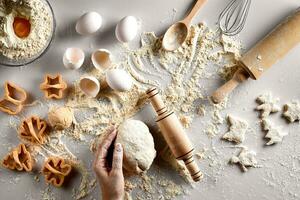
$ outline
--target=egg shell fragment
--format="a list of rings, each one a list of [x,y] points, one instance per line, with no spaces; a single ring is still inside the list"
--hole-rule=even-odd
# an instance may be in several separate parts
[[[115,34],[117,39],[121,42],[125,43],[129,42],[133,40],[137,34],[138,28],[138,24],[136,18],[132,16],[127,16],[120,20],[116,27]]]
[[[81,34],[82,35],[90,35],[96,32],[101,28],[102,24],[102,19],[101,15],[96,12],[88,12],[84,14],[83,14],[78,20],[75,28],[77,33]]]
[[[83,51],[79,48],[67,48],[65,52],[63,58],[63,62],[64,66],[68,69],[73,69],[71,70],[79,69],[82,65],[84,62],[85,55]]]
[[[114,90],[122,92],[127,91],[128,91],[132,88],[133,84],[133,81],[131,77],[125,70],[119,69],[113,69],[106,72],[106,81],[109,87]]]
[[[112,63],[112,56],[110,51],[106,49],[98,49],[92,53],[91,59],[93,64],[96,69],[100,70],[104,70],[110,67]]]
[[[88,96],[92,97],[96,97],[98,94],[100,90],[100,83],[97,78],[96,78],[92,76],[83,76],[80,80],[79,86],[81,91]]]

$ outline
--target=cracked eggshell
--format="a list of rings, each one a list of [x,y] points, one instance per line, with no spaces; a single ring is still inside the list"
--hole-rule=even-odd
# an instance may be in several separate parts
[[[129,91],[132,87],[133,85],[133,81],[131,77],[125,70],[119,69],[113,69],[106,72],[106,81],[110,88],[114,90],[122,92],[125,91]]]
[[[92,53],[91,59],[93,64],[96,69],[100,70],[104,70],[108,68],[112,65],[112,55],[110,51],[105,49],[98,49]]]
[[[63,63],[65,67],[65,68],[74,70],[75,69],[79,69],[82,65],[84,62],[84,60],[85,56],[83,51],[79,48],[67,48],[65,52],[63,58]]]
[[[126,16],[117,24],[115,32],[116,38],[121,42],[125,43],[129,42],[133,40],[137,34],[138,28],[138,24],[136,18],[132,16]]]
[[[88,12],[84,14],[83,14],[78,20],[75,28],[77,33],[81,34],[82,35],[90,35],[98,31],[102,25],[102,19],[101,15],[96,12]]]
[[[92,97],[96,97],[98,94],[100,90],[100,83],[97,78],[96,78],[92,76],[84,76],[82,77],[81,77],[79,85],[81,91],[88,96]]]

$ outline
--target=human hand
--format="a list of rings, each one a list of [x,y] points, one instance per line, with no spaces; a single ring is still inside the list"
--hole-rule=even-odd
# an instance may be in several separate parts
[[[95,159],[93,165],[93,167],[98,179],[102,193],[102,200],[122,200],[124,196],[124,178],[122,169],[123,155],[123,149],[120,143],[115,144],[113,152],[112,164],[113,165],[109,166],[108,157],[109,149],[113,143],[114,139],[116,138],[117,132],[116,128],[114,126],[113,128],[103,141],[99,146],[97,150]]]

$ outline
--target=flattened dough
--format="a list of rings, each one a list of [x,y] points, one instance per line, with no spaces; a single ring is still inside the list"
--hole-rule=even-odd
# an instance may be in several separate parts
[[[227,116],[228,123],[230,127],[229,126],[229,131],[223,135],[222,139],[224,139],[239,144],[243,142],[245,138],[245,134],[247,130],[248,126],[248,124],[247,122],[237,118],[230,115]]]
[[[261,111],[261,118],[263,119],[267,117],[272,113],[275,113],[279,111],[280,109],[281,108],[277,105],[279,101],[279,99],[278,98],[274,98],[271,93],[265,93],[267,94],[260,95],[256,100],[260,105],[259,104],[256,108],[256,110]]]
[[[249,167],[258,167],[258,163],[256,159],[256,153],[253,151],[249,151],[247,147],[242,147],[242,149],[239,154],[238,156],[234,156],[230,159],[230,163],[235,164],[239,164],[244,172],[247,172]]]
[[[265,144],[267,145],[271,145],[277,143],[282,142],[284,136],[288,135],[288,133],[284,132],[282,129],[282,127],[275,127],[275,125],[268,120],[264,119],[263,121],[262,119],[262,126],[264,131],[267,131],[267,135],[266,133],[265,138],[271,139]]]
[[[284,109],[283,116],[290,122],[300,121],[300,102],[298,101],[292,101],[291,103],[287,103],[284,107]]]

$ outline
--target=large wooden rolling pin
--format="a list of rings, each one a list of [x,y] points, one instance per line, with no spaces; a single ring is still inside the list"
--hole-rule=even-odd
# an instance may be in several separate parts
[[[169,111],[164,104],[157,88],[152,88],[147,91],[148,98],[149,98],[154,109],[158,115],[156,121],[169,147],[176,159],[184,161],[185,165],[189,172],[192,178],[195,182],[199,181],[203,176],[196,163],[194,160],[193,155],[194,149],[182,126],[180,122],[176,116],[173,111]]]
[[[300,42],[300,8],[296,12],[291,15],[274,29],[274,30],[263,39],[259,42],[250,50],[245,54],[242,57],[239,62],[239,68],[234,75],[232,79],[215,91],[211,97],[212,101],[215,103],[219,103],[233,90],[241,83],[248,79],[249,77],[256,80],[269,68],[282,58],[293,48]]]

